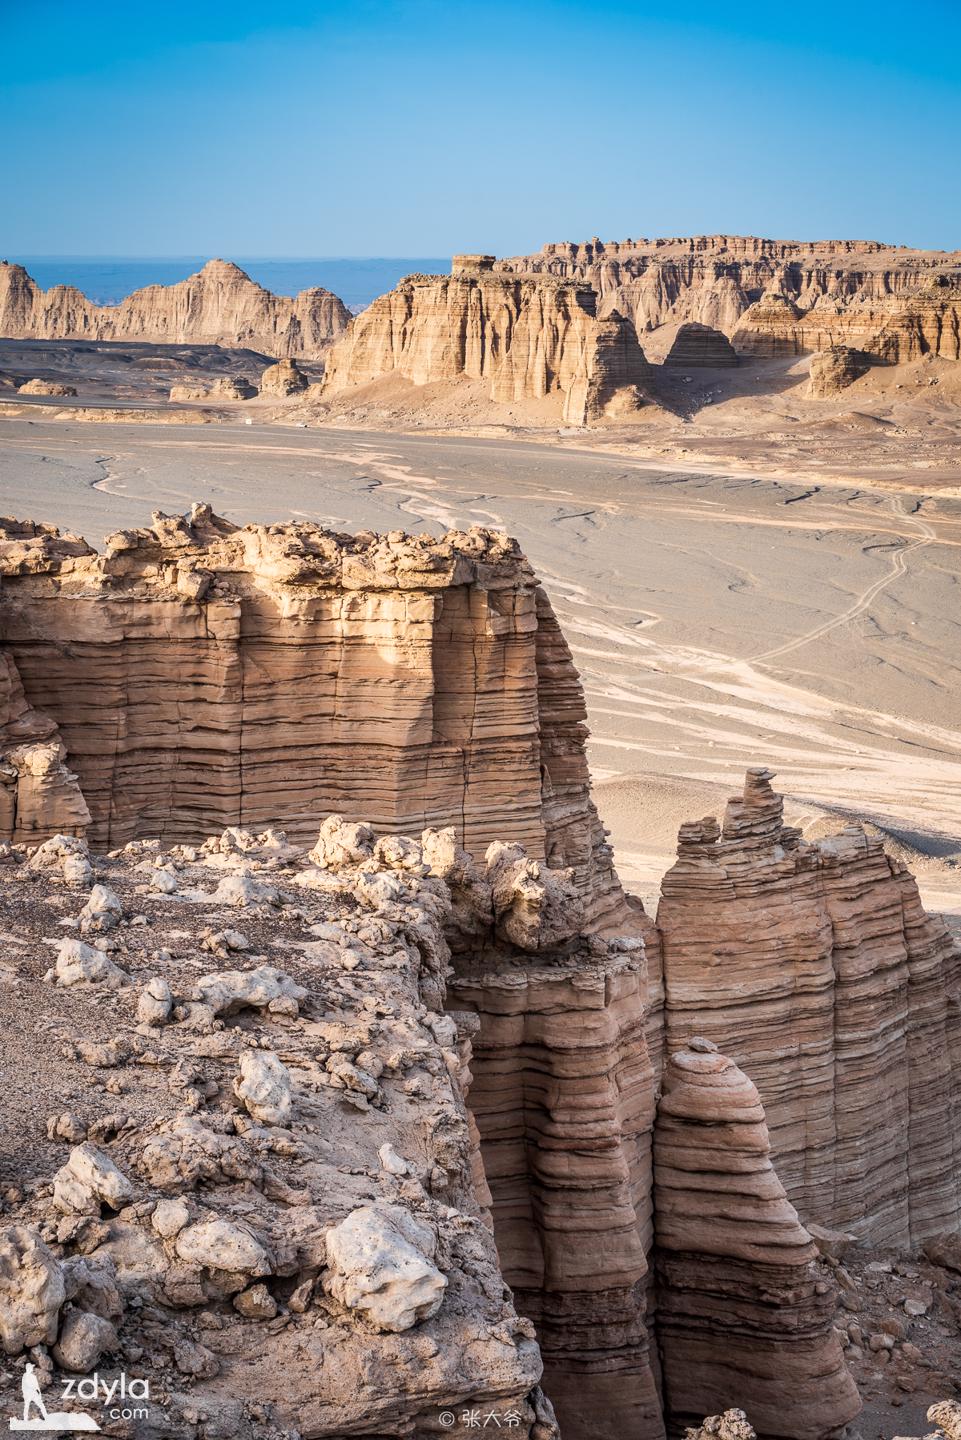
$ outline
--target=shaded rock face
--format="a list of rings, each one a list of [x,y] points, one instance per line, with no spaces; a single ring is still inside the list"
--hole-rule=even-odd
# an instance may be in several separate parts
[[[269,355],[317,357],[324,353],[332,340],[345,331],[352,318],[341,300],[323,287],[310,288],[291,298],[272,294],[252,280],[239,267],[222,260],[210,260],[199,273],[171,286],[152,285],[135,292],[115,306],[97,306],[73,287],[57,286],[43,292],[21,266],[0,261],[0,334],[8,338],[134,340],[162,343],[201,343],[250,348]]]
[[[811,361],[809,388],[810,395],[815,398],[831,398],[863,376],[874,362],[872,357],[863,352],[845,346],[837,345],[814,355]]]
[[[928,354],[961,359],[961,252],[922,251],[861,241],[787,242],[748,237],[719,235],[695,237],[545,245],[539,254],[500,260],[495,267],[499,272],[548,274],[589,283],[597,291],[599,315],[615,308],[632,319],[638,335],[666,324],[693,320],[732,335],[737,352],[758,357],[819,351],[840,343],[864,349],[888,363],[902,363]]]
[[[54,719],[35,710],[27,701],[14,659],[9,653],[0,649],[0,838],[18,843],[35,843],[54,834],[83,835],[90,818],[77,778],[66,765],[66,752]]]
[[[859,1414],[861,1403],[833,1325],[838,1295],[827,1285],[818,1285],[814,1247],[773,1168],[764,1111],[757,1090],[744,1073],[709,1041],[696,1040],[671,1056],[666,1067],[655,1132],[654,1204],[657,1264],[657,1319],[666,1406],[674,1422],[690,1423],[736,1396],[761,1434],[813,1440]],[[791,1396],[791,1414],[785,1414],[785,1396]]]
[[[663,949],[666,1043],[674,1049],[695,1032],[715,1042],[750,1074],[764,1101],[778,1175],[804,1219],[850,1231],[875,1243],[908,1248],[961,1225],[961,1139],[955,1119],[961,1080],[961,957],[940,918],[924,914],[913,876],[857,825],[811,845],[783,823],[783,802],[771,789],[769,771],[750,771],[743,795],[730,801],[722,829],[713,818],[681,826],[677,862],[664,878],[657,918]]]
[[[726,335],[721,331],[696,322],[687,322],[679,328],[674,342],[664,362],[667,366],[689,368],[707,367],[711,368],[735,366],[738,362],[738,357]]]
[[[324,386],[325,398],[393,376],[420,386],[466,378],[489,382],[491,399],[505,404],[556,398],[556,417],[577,426],[596,422],[612,409],[620,416],[640,407],[650,371],[631,323],[613,310],[603,322],[596,318],[596,297],[590,286],[535,277],[499,275],[487,268],[488,257],[456,257],[452,276],[411,275],[361,313],[328,357]]]

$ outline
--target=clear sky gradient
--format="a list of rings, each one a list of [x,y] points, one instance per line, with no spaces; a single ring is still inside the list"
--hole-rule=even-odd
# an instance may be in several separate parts
[[[666,3],[564,0],[516,4],[367,0],[283,6],[245,0],[167,0],[155,5],[2,0],[0,254],[349,256],[438,254],[475,249],[511,255],[548,241],[725,232],[792,238],[871,238],[935,248],[961,248],[961,0],[818,5]]]

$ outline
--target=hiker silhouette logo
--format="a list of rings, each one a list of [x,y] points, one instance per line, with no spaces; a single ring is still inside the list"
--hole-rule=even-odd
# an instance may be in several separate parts
[[[92,1417],[83,1412],[47,1411],[34,1363],[27,1362],[21,1380],[21,1389],[23,1400],[23,1418],[10,1418],[8,1427],[13,1431],[42,1432],[99,1432],[101,1427]]]

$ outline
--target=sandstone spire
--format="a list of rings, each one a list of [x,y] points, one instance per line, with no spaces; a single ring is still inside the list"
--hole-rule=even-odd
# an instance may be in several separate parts
[[[958,1014],[961,1001],[961,955],[940,919],[924,913],[913,876],[859,825],[811,845],[783,823],[783,803],[770,787],[771,772],[758,768],[748,772],[743,793],[729,802],[722,829],[712,817],[680,827],[677,862],[664,878],[657,920],[663,947],[667,1044],[676,1049],[692,1032],[706,1035],[749,1071],[763,1098],[779,1175],[803,1219],[852,1230],[876,1243],[910,1246],[961,1223],[961,1140],[955,1119],[961,1072]]]
[[[820,1440],[852,1420],[862,1406],[833,1328],[836,1294],[819,1282],[813,1261],[817,1252],[774,1171],[763,1107],[754,1084],[712,1042],[698,1038],[671,1056],[666,1068],[654,1139],[654,1198],[658,1280],[657,1313],[668,1426],[688,1424],[738,1403],[761,1435]]]

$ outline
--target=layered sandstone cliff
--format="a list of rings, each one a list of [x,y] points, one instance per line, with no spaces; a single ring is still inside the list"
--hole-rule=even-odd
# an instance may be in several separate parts
[[[811,845],[783,823],[783,803],[771,788],[769,771],[750,771],[742,797],[730,801],[722,828],[713,817],[681,827],[677,863],[664,878],[657,918],[663,953],[667,1045],[676,1049],[693,1033],[705,1035],[747,1071],[764,1101],[778,1175],[804,1219],[846,1229],[876,1242],[907,1247],[961,1226],[961,955],[940,919],[925,914],[911,873],[858,826]]]
[[[24,687],[7,714],[50,713],[46,735],[77,774],[96,846],[127,849],[103,861],[62,832],[33,853],[3,849],[14,873],[90,886],[48,983],[78,995],[136,992],[136,1034],[99,1003],[83,1013],[78,1064],[122,1066],[134,1126],[113,1128],[101,1114],[52,1117],[50,1143],[82,1144],[57,1156],[63,1225],[47,1214],[48,1187],[26,1186],[14,1224],[53,1245],[65,1296],[40,1317],[56,1365],[86,1338],[137,1325],[122,1306],[97,1317],[72,1263],[101,1249],[140,1299],[148,1259],[151,1337],[167,1337],[208,1401],[262,1401],[283,1417],[291,1374],[309,1402],[307,1434],[428,1434],[442,1405],[513,1405],[532,1440],[554,1436],[547,1388],[567,1440],[658,1439],[704,1412],[741,1400],[764,1436],[824,1440],[851,1419],[856,1401],[833,1334],[833,1286],[814,1276],[806,1221],[823,1220],[901,1246],[958,1228],[958,953],[921,907],[911,878],[858,830],[810,847],[785,828],[766,772],[755,771],[724,821],[685,826],[655,926],[622,892],[589,792],[583,693],[548,599],[514,541],[485,529],[432,537],[337,535],[311,524],[238,527],[198,507],[110,537],[102,554],[45,526],[5,521],[0,542],[0,640]],[[101,1214],[93,1179],[119,1201],[118,1180],[84,1149],[100,1142],[139,1189]],[[168,1114],[135,1082],[140,1067],[170,1066]],[[307,1329],[319,1326],[345,1362],[320,1373]],[[206,1340],[176,1312],[202,1305],[215,1317]],[[36,1241],[17,1233],[5,1264],[36,1262]],[[66,829],[52,800],[27,838]],[[56,925],[27,907],[40,956]],[[245,1322],[241,1352],[221,1343],[237,1312]],[[35,1015],[51,992],[38,985],[22,996]],[[501,1266],[478,1225],[490,1212]]]
[[[589,285],[533,276],[494,274],[492,257],[454,257],[451,276],[411,275],[361,313],[328,357],[324,385],[324,398],[336,398],[371,383],[396,378],[421,386],[467,379],[486,382],[491,400],[507,405],[525,401],[553,400],[556,417],[577,425],[595,423],[607,416],[627,416],[642,405],[650,371],[631,323],[612,309],[601,321],[596,317],[596,296]]]
[[[890,363],[902,363],[928,353],[952,360],[961,359],[961,252],[922,251],[870,242],[787,242],[721,235],[684,238],[546,245],[539,254],[502,260],[496,268],[508,273],[541,273],[590,284],[598,292],[600,315],[614,308],[632,319],[638,335],[666,324],[694,321],[733,335],[736,350],[748,355],[801,354],[843,344],[866,350]]]
[[[260,286],[235,265],[222,260],[211,260],[197,273],[171,286],[154,285],[138,290],[114,306],[97,306],[72,286],[56,286],[43,292],[22,266],[0,261],[0,335],[8,338],[126,340],[166,343],[218,344],[229,348],[250,348],[272,356],[320,357],[348,326],[351,316],[341,300],[321,286],[306,290],[292,298],[276,295]]]
[[[554,866],[573,866],[598,926],[620,902],[609,851],[590,796],[584,741],[586,712],[576,673],[546,597],[517,545],[499,533],[478,529],[444,538],[333,534],[314,525],[236,527],[197,505],[189,517],[156,516],[153,527],[109,536],[103,555],[39,526],[10,524],[0,538],[0,641],[12,654],[34,704],[56,720],[92,815],[90,838],[111,848],[148,835],[176,841],[234,824],[262,827],[281,817],[294,839],[307,839],[328,811],[403,831],[455,824],[459,843],[479,854],[495,839],[515,840]]]

